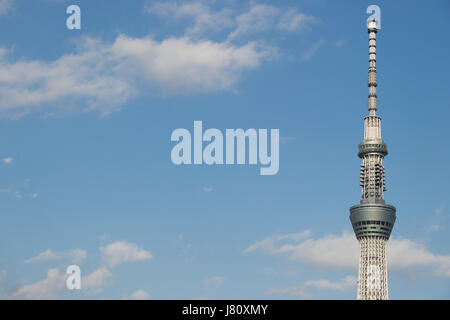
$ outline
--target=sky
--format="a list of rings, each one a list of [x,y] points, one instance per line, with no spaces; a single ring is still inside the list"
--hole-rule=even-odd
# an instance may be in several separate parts
[[[391,299],[450,299],[450,188],[449,107],[450,45],[446,38],[450,31],[450,5],[448,1],[232,1],[170,1],[0,0],[0,299],[356,299],[358,247],[349,219],[349,207],[360,202],[358,144],[363,136],[363,119],[367,112],[368,33],[365,26],[367,6],[374,4],[381,8],[381,28],[377,34],[378,112],[382,117],[382,133],[390,153],[385,160],[387,187],[385,201],[397,207],[397,219],[388,247],[389,295]],[[260,175],[260,165],[175,165],[171,160],[171,133],[179,127],[192,131],[196,119],[207,129],[280,129],[279,170],[275,175]],[[67,290],[65,283],[67,266],[80,265],[82,290]],[[81,8],[81,29],[68,30],[66,8],[74,3]]]

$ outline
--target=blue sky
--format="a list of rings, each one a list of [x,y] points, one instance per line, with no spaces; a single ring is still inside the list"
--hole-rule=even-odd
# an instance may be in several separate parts
[[[387,173],[386,201],[397,207],[397,221],[388,247],[390,299],[450,299],[449,202],[450,180],[449,157],[450,77],[449,44],[445,37],[450,31],[450,4],[446,1],[274,1],[186,1],[170,2],[142,1],[28,1],[0,0],[0,280],[0,298],[113,299],[355,299],[358,245],[350,225],[348,208],[360,201],[358,145],[362,138],[363,118],[367,113],[368,36],[365,27],[367,5],[380,5],[382,28],[377,36],[378,95],[383,134],[390,152],[385,161]],[[204,128],[276,128],[280,130],[280,169],[277,175],[261,176],[257,165],[175,166],[170,159],[172,131],[178,128],[193,130],[193,120],[202,120]],[[83,290],[65,290],[65,267],[74,263],[81,266]],[[81,6],[82,30],[66,29],[66,7],[72,3]]]

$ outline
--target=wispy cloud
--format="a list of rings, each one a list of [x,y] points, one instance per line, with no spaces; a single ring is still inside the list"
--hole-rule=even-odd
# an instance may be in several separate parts
[[[216,32],[227,30],[227,40],[230,41],[240,37],[253,35],[259,33],[269,30],[278,30],[292,32],[302,30],[310,26],[316,22],[315,18],[307,14],[299,12],[293,8],[281,8],[270,5],[251,2],[247,5],[244,5],[244,10],[231,6],[214,11],[208,2],[202,1],[179,2],[158,2],[146,7],[145,12],[158,15],[173,21],[187,20],[187,25],[185,33],[190,36],[200,36],[206,33]]]
[[[9,157],[5,158],[4,157],[3,162],[6,164],[11,164],[13,162],[13,158]]]
[[[347,44],[347,40],[339,40],[335,42],[335,45],[338,47],[342,47],[346,45]]]
[[[305,61],[307,61],[311,59],[321,47],[325,44],[325,40],[323,39],[321,39],[316,42],[308,49],[303,53],[302,58]]]
[[[0,193],[8,193],[15,197],[18,200],[22,199],[22,195],[20,191],[11,189],[12,188],[8,188],[6,189],[0,189]]]
[[[283,13],[282,13],[279,21],[277,24],[277,28],[282,30],[293,31],[297,31],[302,30],[311,26],[316,23],[316,19],[313,16],[302,13],[300,13],[295,9],[290,9]]]
[[[220,289],[223,285],[225,278],[221,276],[214,276],[204,280],[204,284],[206,291],[205,296],[201,299],[208,299],[214,296],[215,292]]]
[[[275,277],[286,276],[292,277],[298,274],[298,270],[294,269],[278,270],[269,267],[265,267],[256,271],[256,273],[267,276]]]
[[[0,282],[4,279],[7,273],[7,271],[2,269],[0,269]]]
[[[39,194],[32,189],[30,185],[31,181],[31,179],[21,179],[21,180],[14,184],[8,187],[0,188],[0,193],[8,193],[16,199],[18,200],[22,199],[22,195],[28,195],[29,197],[34,199],[38,197]],[[13,160],[8,160],[8,165],[14,164]]]
[[[206,185],[202,187],[202,190],[206,192],[210,192],[213,191],[213,186],[211,185]]]
[[[168,19],[175,20],[190,20],[189,26],[185,30],[187,35],[192,36],[197,36],[209,32],[217,32],[232,27],[235,23],[232,15],[233,11],[231,9],[225,8],[219,11],[215,12],[204,2],[185,2],[181,3],[171,2],[158,2],[151,5],[146,6],[144,11],[150,14],[155,14]]]
[[[132,293],[132,294],[125,298],[127,300],[147,300],[150,298],[150,294],[144,290],[140,289],[136,291]]]
[[[228,40],[231,40],[243,35],[249,35],[267,30],[273,26],[275,18],[279,14],[279,9],[275,7],[263,4],[257,4],[250,7],[249,11],[241,14],[236,17],[236,28],[228,35]]]
[[[277,235],[268,237],[262,240],[256,242],[251,245],[242,252],[249,253],[258,250],[260,250],[271,253],[278,253],[280,249],[279,248],[280,244],[287,242],[294,241],[292,242],[297,242],[303,239],[308,238],[312,235],[310,230],[305,230],[301,232],[282,235]]]
[[[204,285],[208,287],[213,289],[217,289],[221,287],[223,285],[224,279],[223,277],[219,276],[213,276],[213,277],[205,279],[204,281]]]
[[[71,263],[80,264],[85,260],[87,255],[85,251],[81,249],[77,248],[77,249],[70,250],[58,252],[54,252],[50,249],[47,250],[41,253],[36,256],[29,259],[25,260],[25,263],[50,262],[49,261],[67,260],[71,262]]]
[[[431,224],[429,228],[429,231],[440,231],[444,229],[445,228],[441,225],[437,224]]]

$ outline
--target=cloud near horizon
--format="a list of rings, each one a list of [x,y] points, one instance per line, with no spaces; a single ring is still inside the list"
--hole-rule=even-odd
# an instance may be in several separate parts
[[[113,268],[123,263],[138,262],[153,259],[152,254],[132,243],[121,241],[117,241],[108,245],[100,247],[100,251],[103,264],[102,264],[89,274],[84,275],[82,270],[81,285],[81,290],[78,292],[83,296],[88,296],[97,294],[103,291],[111,282],[113,275],[109,268]],[[20,287],[8,293],[4,294],[6,298],[15,299],[58,299],[72,292],[66,289],[66,280],[68,276],[65,269],[55,268],[49,268],[45,278],[34,283],[21,285]],[[24,260],[26,264],[42,262],[53,262],[63,260],[69,260],[73,263],[82,263],[86,258],[86,252],[81,249],[68,250],[59,252],[53,252],[50,248],[34,257]],[[142,298],[147,297],[142,290],[138,290],[129,298]],[[0,291],[0,299],[2,295]]]
[[[140,289],[136,291],[129,296],[124,299],[128,300],[147,300],[150,298],[150,294],[144,290]]]
[[[9,298],[14,299],[32,299],[45,300],[52,299],[50,300],[58,299],[65,293],[69,292],[66,287],[66,281],[68,276],[65,272],[61,271],[57,268],[53,268],[48,270],[46,278],[31,284],[24,285],[13,292]],[[82,289],[79,291],[84,294],[95,294],[100,292],[105,288],[112,276],[111,272],[106,267],[100,267],[89,274],[81,277]]]
[[[305,298],[313,296],[312,290],[316,290],[335,291],[344,292],[356,286],[357,282],[357,278],[350,275],[336,282],[330,281],[325,279],[315,280],[308,280],[301,284],[287,287],[272,288],[267,290],[266,293],[268,295],[275,295],[288,296],[301,297]]]
[[[256,251],[260,251],[271,254],[287,257],[289,260],[317,267],[324,268],[346,270],[355,270],[358,265],[358,259],[359,245],[354,235],[344,231],[341,235],[329,235],[319,238],[313,238],[308,230],[298,233],[268,237],[251,245],[242,252],[249,253]],[[429,251],[424,245],[406,238],[392,238],[388,241],[387,248],[387,256],[390,270],[410,270],[427,267],[431,267],[434,276],[450,277],[450,255],[445,255],[435,254]]]

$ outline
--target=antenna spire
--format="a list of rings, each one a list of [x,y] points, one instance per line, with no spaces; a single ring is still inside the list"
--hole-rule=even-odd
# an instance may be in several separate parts
[[[369,36],[369,79],[368,83],[369,89],[368,108],[371,115],[375,115],[377,108],[377,100],[376,89],[377,85],[376,62],[376,42],[377,24],[376,20],[372,20],[367,23]]]

